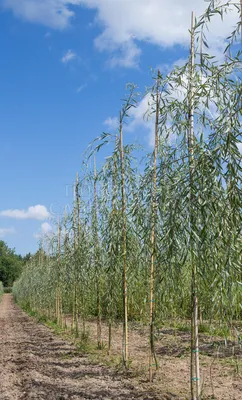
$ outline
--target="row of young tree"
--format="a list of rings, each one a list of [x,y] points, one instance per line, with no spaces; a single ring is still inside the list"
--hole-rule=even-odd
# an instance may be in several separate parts
[[[128,329],[129,321],[134,320],[149,324],[150,334],[149,374],[152,382],[154,369],[158,367],[155,349],[155,322],[178,317],[191,319],[191,396],[193,400],[200,399],[199,347],[198,336],[198,317],[232,322],[242,317],[241,222],[241,157],[238,144],[241,138],[241,54],[236,43],[241,24],[240,17],[234,31],[228,39],[224,60],[218,64],[205,50],[208,46],[204,32],[208,23],[217,13],[224,17],[231,7],[240,11],[239,4],[231,3],[217,5],[212,0],[206,13],[197,21],[192,14],[190,57],[184,67],[176,67],[165,77],[158,71],[154,79],[154,86],[146,93],[149,103],[147,114],[154,122],[154,150],[141,161],[137,162],[137,146],[124,144],[123,139],[124,128],[131,108],[137,106],[136,87],[130,84],[119,117],[119,126],[115,135],[104,133],[90,146],[85,162],[86,172],[76,177],[74,202],[72,213],[66,213],[57,223],[56,233],[43,238],[38,253],[32,257],[14,287],[14,294],[19,303],[53,319],[63,326],[66,315],[72,314],[72,328],[76,336],[85,331],[85,323],[90,316],[97,318],[97,346],[102,347],[102,323],[109,323],[108,352],[112,345],[112,327],[115,321],[123,320],[123,363],[127,368],[129,356]],[[98,171],[95,164],[95,154],[107,143],[113,143],[113,151]]]

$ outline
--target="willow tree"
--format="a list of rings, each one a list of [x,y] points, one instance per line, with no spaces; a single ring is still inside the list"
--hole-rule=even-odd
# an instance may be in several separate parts
[[[99,234],[98,207],[98,200],[97,185],[98,181],[95,155],[94,158],[94,164],[93,187],[93,203],[92,220],[93,242],[94,255],[95,275],[96,295],[97,323],[97,345],[100,350],[102,346],[102,316],[101,295],[102,297],[101,288],[102,271],[101,256],[101,250]]]
[[[189,174],[189,204],[190,246],[191,268],[192,275],[191,284],[191,311],[192,309],[191,318],[191,394],[193,400],[199,400],[200,396],[200,379],[199,356],[198,325],[198,308],[197,285],[197,262],[195,254],[196,250],[195,248],[196,244],[195,238],[196,226],[197,221],[196,220],[195,198],[196,192],[194,186],[194,172],[195,168],[194,157],[194,110],[194,93],[195,89],[194,85],[195,53],[194,40],[195,42],[195,18],[194,13],[192,13],[191,34],[190,66],[190,80],[189,84],[188,101],[189,112],[188,117],[188,127],[187,144],[188,152]]]
[[[121,187],[122,209],[122,248],[123,270],[123,307],[124,311],[123,330],[123,363],[125,367],[127,366],[128,356],[129,356],[128,349],[128,305],[127,272],[127,224],[126,205],[125,182],[125,167],[124,160],[123,137],[123,119],[124,113],[120,113],[119,138],[120,149],[121,179]]]
[[[158,365],[155,352],[154,333],[154,301],[155,303],[154,294],[155,268],[156,260],[156,233],[157,211],[157,160],[159,145],[159,123],[160,101],[160,83],[159,81],[160,71],[158,71],[158,75],[156,87],[155,110],[155,141],[154,145],[153,168],[153,185],[152,192],[151,215],[151,243],[150,276],[150,308],[149,312],[150,334],[150,345],[149,368],[149,378],[151,382],[153,378],[153,361],[157,369]]]
[[[120,245],[122,238],[121,203],[120,205],[119,188],[120,179],[119,168],[119,140],[117,136],[114,140],[114,150],[111,156],[109,156],[103,166],[100,174],[100,178],[102,185],[102,192],[100,198],[100,209],[101,229],[102,243],[105,256],[104,258],[105,274],[105,284],[106,288],[104,292],[104,307],[107,318],[108,326],[108,354],[111,354],[112,342],[112,328],[114,321],[118,318],[118,314],[120,295],[120,282],[122,281],[120,260]]]
[[[127,270],[127,225],[126,192],[125,190],[126,184],[125,180],[126,176],[125,168],[126,168],[125,162],[125,158],[123,142],[123,126],[125,119],[128,115],[128,111],[135,106],[135,102],[134,95],[135,88],[132,84],[129,88],[130,92],[127,99],[124,104],[120,113],[119,126],[119,150],[120,164],[121,186],[121,192],[122,214],[121,216],[122,220],[122,251],[123,273],[123,364],[127,369],[128,357],[129,359],[128,336],[128,293]]]
[[[74,257],[73,264],[73,285],[72,308],[72,329],[74,333],[77,338],[79,335],[79,313],[78,304],[79,282],[79,264],[78,249],[80,237],[80,208],[79,185],[79,176],[77,172],[76,176],[75,189],[75,195],[73,211],[73,219],[72,223],[73,235],[73,259]]]
[[[58,223],[57,243],[57,262],[56,266],[57,270],[57,277],[56,296],[56,314],[57,324],[61,326],[62,318],[62,302],[61,283],[61,229],[60,220]]]
[[[221,65],[214,64],[208,55],[196,53],[194,44],[196,29],[201,28],[201,21],[195,26],[194,16],[192,20],[190,61],[185,66],[172,72],[166,79],[166,91],[162,100],[165,107],[163,118],[164,129],[170,136],[175,134],[178,138],[178,155],[181,160],[178,185],[175,190],[180,190],[180,199],[187,211],[187,215],[183,221],[183,233],[179,240],[183,240],[186,251],[185,262],[191,277],[191,393],[193,399],[200,399],[199,347],[198,342],[198,300],[205,284],[214,276],[213,287],[214,293],[220,293],[221,299],[228,298],[228,291],[234,294],[238,269],[239,227],[239,221],[241,217],[239,210],[239,189],[241,182],[239,175],[239,153],[237,145],[239,134],[240,119],[239,114],[240,106],[239,93],[240,77],[238,73],[239,55],[234,58],[230,57]],[[207,240],[212,231],[214,239],[218,233],[221,245],[218,251],[215,240],[212,247]],[[224,263],[217,267],[217,261],[214,266],[211,261],[217,258],[221,259],[221,253],[225,255]],[[212,180],[213,189],[208,191],[209,171],[213,171]],[[225,204],[231,204],[233,212],[228,213],[224,211]],[[195,64],[195,54],[200,56],[201,64]],[[215,9],[209,9],[212,15],[223,11]],[[170,225],[169,229],[173,236],[175,226]],[[211,115],[211,105],[215,108],[215,115]],[[222,227],[218,219],[218,215],[222,215]],[[218,197],[224,192],[223,203]],[[226,230],[228,225],[231,229],[232,235]],[[233,214],[234,222],[230,223]],[[203,35],[201,41],[205,42]],[[213,220],[215,224],[211,225]]]

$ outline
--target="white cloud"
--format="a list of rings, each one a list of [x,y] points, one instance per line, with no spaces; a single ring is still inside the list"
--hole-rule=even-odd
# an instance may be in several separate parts
[[[34,23],[39,23],[52,28],[61,30],[66,28],[70,25],[70,21],[74,18],[75,14],[74,10],[70,7],[81,4],[81,0],[3,0],[3,3],[6,8],[12,10],[15,15],[19,17]]]
[[[41,224],[41,227],[39,231],[33,235],[36,239],[38,239],[42,238],[42,237],[47,235],[48,237],[52,232],[53,230],[51,225],[47,222],[43,222],[45,223]]]
[[[62,58],[62,60],[61,58],[62,63],[66,64],[73,60],[77,58],[77,54],[73,51],[69,49]]]
[[[112,54],[109,62],[111,66],[133,67],[137,65],[141,51],[139,46],[140,42],[152,43],[161,47],[170,47],[178,44],[184,46],[189,46],[189,35],[188,31],[190,27],[191,11],[193,10],[198,17],[203,14],[208,5],[208,1],[196,0],[188,0],[184,1],[178,0],[84,0],[4,0],[5,6],[10,9],[18,16],[32,22],[37,22],[56,29],[63,29],[67,27],[75,16],[75,6],[84,6],[95,11],[94,23],[100,27],[101,32],[95,40],[95,45],[99,51],[106,51]],[[228,36],[238,20],[238,14],[234,11],[226,15],[222,23],[219,15],[212,17],[209,35],[211,44],[216,54],[220,55],[225,43],[224,38]],[[223,1],[217,0],[217,4]]]
[[[141,50],[134,42],[128,41],[123,43],[123,44],[119,46],[119,52],[118,52],[109,59],[108,63],[110,67],[116,67],[116,66],[129,68],[130,67],[137,67],[141,53]],[[101,35],[96,41],[96,44],[100,51],[101,50],[105,50],[105,47],[103,47],[102,39]],[[98,45],[99,41],[101,44],[101,46]]]
[[[104,125],[108,127],[107,128],[113,131],[117,129],[119,124],[118,119],[117,117],[109,117],[104,121]]]
[[[0,228],[0,238],[4,238],[6,236],[10,234],[15,234],[16,232],[15,228]]]
[[[49,217],[50,215],[48,211],[45,206],[41,205],[35,205],[37,206],[32,206],[27,209],[28,210],[13,209],[5,210],[0,212],[0,216],[5,217],[7,217],[17,219],[28,219],[43,220]]]
[[[51,231],[52,231],[52,227],[51,226],[48,222],[44,222],[41,226],[41,229],[43,233],[47,233]]]
[[[155,120],[153,103],[154,103],[150,94],[147,94],[138,104],[136,108],[131,108],[129,114],[130,118],[130,122],[125,128],[127,131],[132,132],[138,131],[140,128],[146,130],[147,134],[146,138],[148,142],[149,146],[153,147],[154,143],[155,131]]]
[[[144,0],[133,1],[125,0],[83,0],[82,3],[88,7],[96,10],[96,21],[102,29],[102,33],[95,39],[95,45],[101,51],[105,51],[112,52],[111,65],[120,65],[128,67],[136,66],[141,50],[138,46],[139,42],[151,43],[163,47],[169,47],[177,44],[181,45],[188,46],[190,40],[188,30],[190,29],[191,11],[193,10],[198,17],[203,14],[209,3],[201,0],[188,0],[184,1],[176,0],[154,0],[150,1]],[[223,23],[218,15],[213,17],[209,35],[212,45],[219,53],[223,49],[224,43],[224,38],[231,32],[231,28],[235,25],[238,19],[238,14],[234,11],[226,16]]]

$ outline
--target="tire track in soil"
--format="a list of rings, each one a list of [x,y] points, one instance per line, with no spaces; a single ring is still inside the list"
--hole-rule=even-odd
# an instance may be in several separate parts
[[[101,365],[89,365],[87,357],[78,355],[73,346],[57,337],[46,327],[37,323],[29,317],[14,303],[11,295],[5,294],[0,305],[0,400],[54,399],[61,400],[70,399],[75,400],[79,399],[128,400],[136,399],[145,400],[167,400],[171,398],[150,393],[139,387],[127,378],[118,376],[114,371]]]

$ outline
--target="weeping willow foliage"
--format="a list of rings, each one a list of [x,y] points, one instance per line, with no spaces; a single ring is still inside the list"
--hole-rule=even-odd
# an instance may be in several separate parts
[[[145,155],[141,163],[137,145],[122,145],[121,132],[129,114],[129,110],[137,104],[136,87],[129,85],[129,93],[122,107],[119,129],[113,134],[102,134],[88,150],[88,156],[85,160],[86,172],[76,179],[73,212],[63,217],[56,232],[43,239],[39,250],[26,266],[20,278],[14,285],[14,294],[19,303],[64,325],[68,315],[72,315],[72,329],[78,337],[80,328],[85,334],[85,321],[91,317],[97,318],[97,346],[102,347],[102,323],[107,323],[109,328],[108,351],[112,348],[112,328],[115,321],[124,321],[124,333],[123,354],[127,345],[127,320],[157,325],[168,319],[191,317],[191,282],[196,293],[199,314],[203,319],[230,322],[242,318],[241,220],[241,156],[238,145],[241,140],[241,54],[235,44],[239,31],[240,21],[227,41],[226,56],[222,62],[216,63],[211,55],[205,52],[208,46],[205,35],[206,27],[215,14],[225,15],[231,4],[211,2],[207,11],[194,25],[194,62],[191,75],[191,59],[182,67],[175,67],[166,77],[159,73],[147,95],[150,99],[147,114],[152,117],[157,111],[157,86],[159,98],[157,119],[158,139],[156,151]],[[107,142],[113,146],[113,151],[98,171],[91,167],[94,153],[100,151]],[[156,254],[154,260],[153,294],[150,298],[150,266],[152,254]],[[188,142],[188,133],[191,126],[191,95],[192,99],[193,127],[192,149]],[[150,301],[154,302],[150,322]],[[193,395],[193,399],[200,399],[198,393]]]

